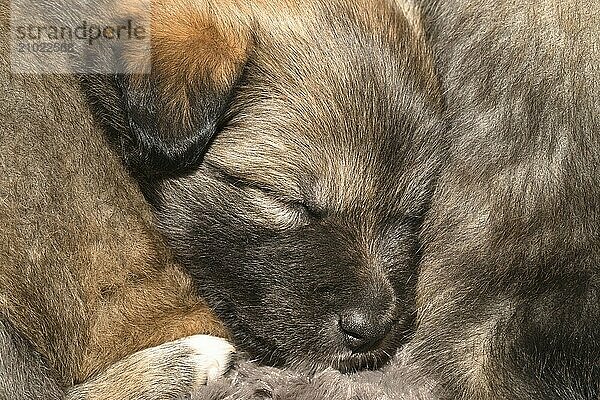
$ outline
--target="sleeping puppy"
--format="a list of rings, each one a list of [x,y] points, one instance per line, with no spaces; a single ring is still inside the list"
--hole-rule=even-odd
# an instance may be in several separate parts
[[[227,368],[233,349],[224,339],[199,334],[227,336],[227,332],[193,289],[190,279],[172,259],[162,239],[151,225],[152,216],[141,194],[104,141],[102,129],[94,124],[77,79],[67,76],[17,76],[10,73],[8,51],[8,3],[0,1],[0,91],[2,95],[0,129],[0,349],[0,398],[4,400],[41,399],[100,399],[104,400],[180,398],[208,379],[219,375]]]
[[[415,358],[445,383],[444,399],[598,399],[600,395],[600,239],[600,46],[600,4],[596,1],[567,1],[506,2],[487,0],[422,0],[427,17],[427,32],[433,44],[447,102],[451,147],[449,161],[440,179],[424,234],[424,254],[418,289],[420,321],[416,337]]]
[[[152,5],[152,74],[85,77],[84,83],[100,120],[107,124],[110,138],[155,210],[160,228],[179,259],[192,275],[197,288],[231,330],[236,343],[265,363],[320,368],[331,366],[343,370],[380,366],[408,336],[414,314],[415,267],[419,257],[418,229],[429,201],[444,148],[442,130],[440,93],[416,12],[401,1],[275,1],[157,0]],[[125,66],[143,62],[140,54],[123,49],[117,59]]]

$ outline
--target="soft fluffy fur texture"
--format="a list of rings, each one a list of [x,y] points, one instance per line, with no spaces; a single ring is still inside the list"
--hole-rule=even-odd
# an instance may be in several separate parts
[[[152,215],[140,192],[104,139],[102,130],[93,120],[75,76],[14,75],[10,73],[8,45],[8,1],[0,1],[0,346],[0,399],[121,399],[129,397],[146,400],[148,391],[160,399],[175,398],[189,391],[193,384],[207,374],[198,368],[211,362],[198,363],[198,348],[182,343],[149,351],[124,359],[137,351],[196,333],[206,333],[227,336],[226,330],[193,289],[190,279],[173,259],[164,242],[152,224]],[[214,358],[222,362],[228,358],[231,350],[223,343],[221,352]]]
[[[534,3],[489,1],[422,1],[428,19],[425,28],[434,48],[446,102],[451,148],[431,203],[428,198],[436,169],[439,154],[424,151],[425,160],[410,159],[406,166],[385,171],[378,182],[418,182],[414,191],[395,193],[417,209],[396,205],[399,215],[418,217],[398,225],[408,250],[416,249],[418,224],[430,204],[422,235],[423,255],[417,289],[418,322],[416,336],[393,363],[380,371],[343,375],[330,369],[314,376],[242,362],[232,377],[202,389],[197,399],[399,399],[430,398],[430,388],[443,399],[597,400],[600,392],[600,312],[598,308],[600,207],[599,94],[598,3],[544,0]],[[165,57],[162,70],[145,80],[93,82],[91,89],[101,91],[118,106],[101,113],[130,168],[157,209],[166,232],[175,227],[170,239],[199,282],[212,272],[200,263],[236,267],[247,244],[260,245],[248,255],[261,261],[245,277],[260,278],[258,288],[237,283],[230,293],[240,297],[227,305],[217,292],[228,282],[204,288],[216,308],[230,319],[238,340],[264,356],[273,355],[272,347],[284,346],[284,359],[305,357],[303,345],[330,352],[314,335],[315,321],[302,325],[308,318],[264,288],[275,287],[287,295],[292,271],[262,269],[281,264],[281,249],[294,257],[298,238],[276,243],[251,234],[258,225],[262,234],[308,222],[329,228],[312,238],[343,243],[333,252],[318,252],[335,263],[312,263],[324,269],[343,266],[346,276],[358,266],[342,262],[364,257],[341,239],[354,244],[360,229],[321,222],[358,199],[352,190],[378,194],[358,168],[348,172],[330,165],[375,166],[364,151],[365,142],[335,139],[338,132],[355,133],[358,115],[368,135],[382,134],[388,140],[378,157],[403,154],[423,147],[402,146],[365,121],[384,114],[384,122],[397,127],[397,109],[415,111],[407,97],[392,95],[395,90],[408,90],[408,94],[433,93],[434,97],[417,103],[418,122],[437,134],[440,124],[437,84],[421,36],[399,59],[418,69],[390,68],[398,59],[385,48],[398,32],[379,30],[374,36],[359,13],[331,13],[324,20],[267,18],[293,15],[289,2],[268,2],[272,8],[257,20],[246,20],[247,10],[221,21],[192,11],[193,21],[202,21],[200,41],[215,37],[217,42],[200,49],[229,49],[227,59],[211,58],[194,86],[179,87],[181,75],[172,73],[173,60]],[[305,198],[273,197],[256,176],[274,178],[277,190],[295,188],[279,173],[289,167],[282,155],[292,144],[305,151],[312,144],[304,138],[320,140],[318,151],[298,152],[322,167],[320,181],[343,183],[331,200],[308,184],[295,186]],[[4,336],[16,328],[1,322],[0,335],[11,355],[28,350],[29,369],[16,378],[34,373],[47,378],[47,365],[21,335]],[[341,297],[331,302],[328,311],[359,297],[369,299],[389,282],[384,279],[355,291],[341,280]],[[312,57],[315,35],[328,37],[336,46],[320,42],[319,54],[335,54],[335,64],[325,71]],[[404,32],[421,33],[420,25],[402,18],[415,14],[397,5],[402,12],[387,20]],[[223,234],[215,258],[194,245],[219,239],[205,237],[206,225]],[[324,286],[313,304],[305,303],[309,290],[294,299],[307,309],[321,312],[332,287]],[[71,377],[74,373],[60,363],[59,352],[74,355],[51,340],[38,340],[56,353],[49,359]],[[352,222],[368,222],[390,211],[390,193],[385,191],[383,206]],[[170,93],[186,94],[175,106],[143,109]],[[402,289],[404,312],[412,313],[410,279],[393,289]],[[353,85],[330,68],[358,67]],[[419,258],[401,264],[400,276],[408,279]],[[247,23],[254,33],[259,26],[279,27],[264,36],[246,34]],[[281,40],[281,32],[298,34],[298,49]],[[179,108],[174,131],[166,131],[168,113]],[[423,171],[414,167],[421,163],[433,169],[418,177],[393,173]],[[337,366],[329,357],[309,355],[307,359]],[[249,41],[241,47],[226,46],[230,38]],[[332,80],[326,86],[309,78],[323,75]],[[311,61],[303,71],[297,63],[299,54]],[[39,378],[35,383],[53,389],[57,383]],[[262,131],[235,137],[249,125]],[[401,112],[408,133],[418,131]],[[408,81],[395,82],[392,72],[401,72]],[[205,204],[218,205],[217,212],[204,213]],[[376,50],[374,59],[363,58],[365,50]],[[328,247],[308,245],[300,250],[322,250]],[[363,274],[360,281],[373,283],[373,275]],[[291,79],[301,90],[285,90]],[[327,103],[338,96],[351,102]],[[423,378],[433,373],[440,385]],[[194,115],[186,106],[207,111]],[[129,89],[139,95],[121,99]],[[241,234],[232,234],[231,226],[243,228]],[[276,346],[255,341],[272,338]],[[50,297],[55,301],[72,301],[68,297]],[[303,162],[299,156],[291,163],[294,168]],[[50,117],[62,114],[48,106]],[[259,135],[271,129],[270,141]],[[290,97],[299,109],[288,109]],[[29,335],[49,333],[29,329]],[[205,129],[188,129],[199,122]],[[71,243],[67,234],[58,243]],[[339,15],[352,17],[340,24]],[[15,294],[14,285],[2,292]],[[313,131],[332,135],[313,137]],[[376,69],[363,64],[376,61]]]
[[[414,314],[414,288],[419,257],[418,231],[430,199],[444,151],[441,95],[419,22],[409,10],[390,0],[250,1],[157,1],[153,10],[153,73],[147,76],[86,77],[85,83],[100,120],[106,124],[112,141],[153,206],[160,227],[181,262],[188,268],[199,290],[231,330],[237,345],[269,364],[290,364],[315,369],[331,366],[344,370],[379,366],[410,336]],[[164,20],[168,17],[178,21],[175,36]],[[132,57],[126,48],[121,58]]]
[[[343,374],[333,369],[328,369],[311,376],[301,372],[258,365],[256,362],[240,361],[229,375],[223,379],[209,384],[194,393],[191,400],[353,400],[436,400],[432,393],[433,381],[420,380],[418,386],[412,368],[406,364],[406,354],[399,352],[389,365],[377,371],[363,371],[353,374]]]
[[[435,50],[437,65],[446,99],[451,147],[423,232],[424,256],[421,264],[418,288],[419,319],[416,339],[411,343],[414,359],[441,380],[446,389],[444,396],[455,399],[519,399],[538,400],[561,399],[598,399],[600,395],[600,50],[600,2],[593,0],[541,0],[529,2],[486,0],[421,0],[425,11],[427,35]]]

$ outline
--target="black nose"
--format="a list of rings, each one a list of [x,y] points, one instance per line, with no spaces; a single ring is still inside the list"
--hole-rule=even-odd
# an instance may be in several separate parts
[[[340,314],[339,325],[344,337],[347,346],[354,352],[366,352],[376,347],[379,343],[390,331],[393,323],[390,315],[381,316],[371,310],[364,308],[355,308],[346,311]]]

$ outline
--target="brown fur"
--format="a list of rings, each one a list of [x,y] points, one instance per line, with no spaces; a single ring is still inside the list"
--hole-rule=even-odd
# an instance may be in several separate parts
[[[239,346],[265,362],[317,368],[331,366],[345,370],[382,365],[398,345],[409,338],[413,314],[413,288],[419,255],[418,230],[429,201],[444,151],[441,95],[430,54],[414,7],[390,1],[258,1],[194,2],[181,9],[181,1],[170,2],[172,14],[153,11],[153,73],[143,79],[126,75],[87,78],[85,84],[98,117],[106,123],[112,141],[154,207],[160,226],[179,258],[197,280],[195,285],[230,327]],[[243,56],[225,86],[212,79],[213,69],[222,76],[213,52],[236,49],[229,38],[245,37],[248,26],[251,34],[233,54]],[[169,102],[183,93],[183,107],[173,114]],[[130,57],[126,48],[121,57]]]
[[[162,131],[164,135],[174,141],[194,125],[193,109],[195,97],[202,95],[188,83],[194,80],[199,80],[209,87],[215,97],[228,92],[237,80],[252,48],[251,26],[252,22],[248,13],[243,13],[234,1],[203,0],[194,2],[183,0],[161,0],[152,2],[150,12],[144,4],[138,1],[116,2],[115,7],[119,16],[125,15],[152,28],[152,48],[150,52],[146,47],[125,44],[122,60],[126,66],[126,71],[137,71],[144,63],[152,64],[152,89],[164,99],[164,113],[170,116],[169,120],[159,121],[159,126],[173,127]],[[131,89],[145,90],[150,83],[146,74],[130,74]]]
[[[0,129],[0,166],[0,221],[0,318],[5,319],[44,360],[50,376],[63,388],[82,382],[135,351],[197,333],[227,336],[225,330],[192,288],[189,277],[173,262],[162,240],[152,227],[152,218],[142,196],[104,142],[101,129],[93,123],[76,80],[65,76],[14,76],[9,73],[7,45],[7,4],[3,1],[0,5],[1,30],[0,89],[3,95]]]

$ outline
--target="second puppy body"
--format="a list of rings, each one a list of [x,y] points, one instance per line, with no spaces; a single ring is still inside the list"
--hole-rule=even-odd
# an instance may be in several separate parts
[[[9,54],[9,9],[7,1],[0,1],[0,222],[0,400],[40,399],[99,399],[104,400],[177,398],[190,393],[194,385],[203,383],[208,375],[226,370],[233,348],[225,339],[200,335],[173,342],[183,337],[199,334],[227,336],[227,331],[192,287],[190,278],[173,259],[163,240],[152,224],[152,215],[140,192],[104,139],[101,127],[95,124],[77,79],[68,75],[17,75],[11,73]],[[32,18],[41,15],[32,11]]]
[[[447,104],[451,144],[447,165],[441,175],[424,230],[424,254],[418,286],[420,317],[414,348],[415,360],[444,383],[442,397],[456,399],[598,399],[600,395],[600,237],[600,47],[600,5],[597,1],[547,0],[516,2],[460,0],[421,0],[427,17],[427,31],[434,48]]]

